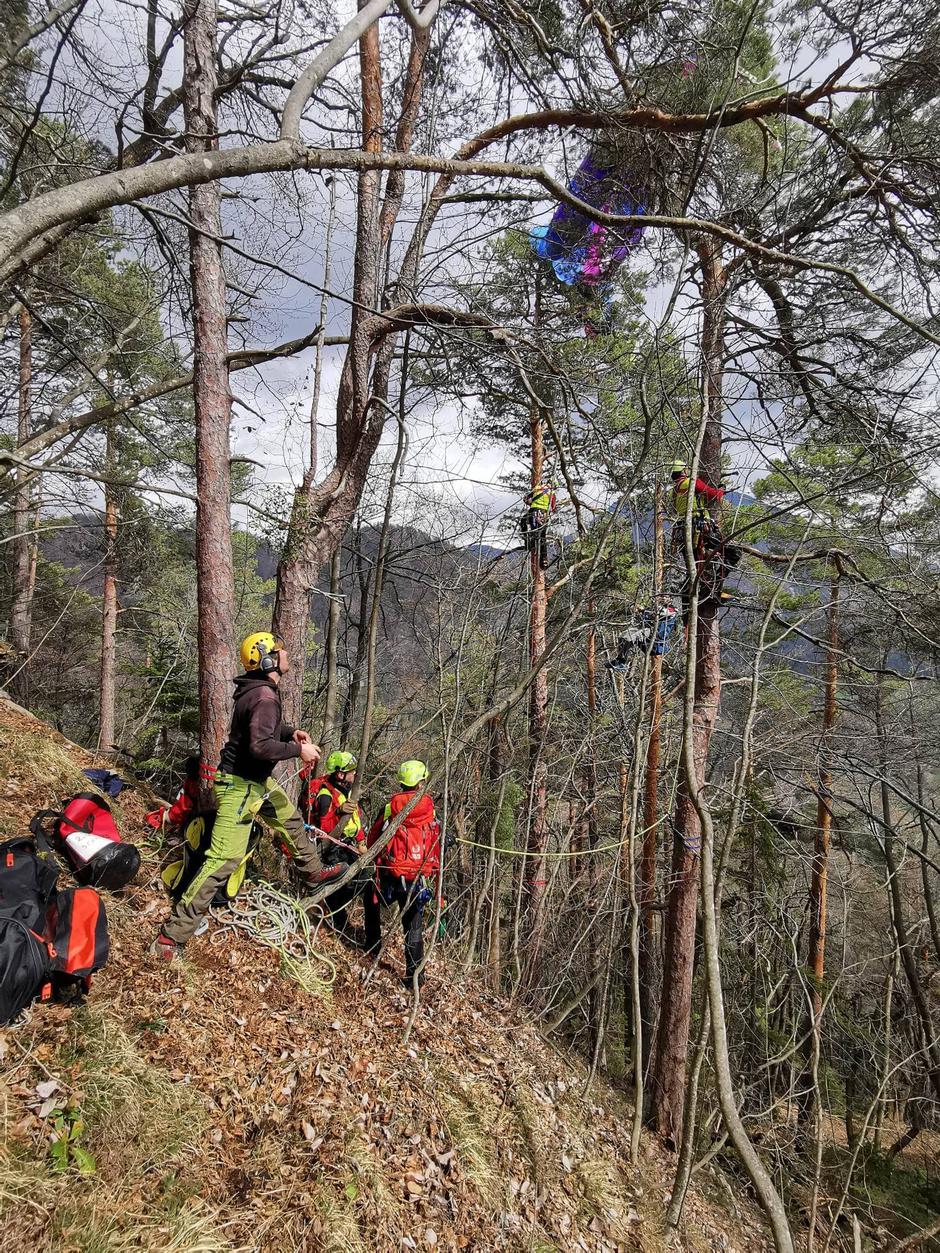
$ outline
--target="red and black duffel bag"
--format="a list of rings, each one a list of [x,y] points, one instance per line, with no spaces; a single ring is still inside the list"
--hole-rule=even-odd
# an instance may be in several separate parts
[[[115,891],[125,886],[136,875],[141,863],[140,853],[135,846],[123,841],[109,806],[100,796],[92,793],[80,793],[65,803],[61,811],[45,810],[36,814],[30,823],[30,829],[37,838],[47,840],[64,855],[80,884]]]
[[[105,964],[110,951],[105,908],[97,892],[90,888],[57,890],[58,872],[52,863],[37,856],[36,845],[31,839],[21,838],[0,843],[0,1026],[10,1023],[33,999],[79,1000],[90,987],[91,975]]]

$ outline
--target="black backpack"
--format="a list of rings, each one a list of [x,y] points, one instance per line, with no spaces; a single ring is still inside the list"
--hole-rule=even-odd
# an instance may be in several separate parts
[[[88,887],[57,892],[58,871],[51,862],[38,858],[34,841],[22,838],[0,843],[0,1026],[10,1023],[33,999],[77,999],[88,989],[91,974],[106,963],[109,947],[106,915],[98,893]]]

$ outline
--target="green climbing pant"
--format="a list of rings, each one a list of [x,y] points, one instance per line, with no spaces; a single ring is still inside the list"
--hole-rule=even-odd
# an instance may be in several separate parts
[[[218,773],[213,786],[217,807],[209,849],[204,862],[176,905],[163,929],[164,935],[182,945],[190,938],[207,911],[216,892],[241,865],[247,855],[249,837],[253,821],[259,821],[277,835],[291,857],[296,860],[301,874],[317,883],[322,866],[316,844],[307,833],[299,813],[281,787],[271,777],[263,783],[253,782],[235,775]]]

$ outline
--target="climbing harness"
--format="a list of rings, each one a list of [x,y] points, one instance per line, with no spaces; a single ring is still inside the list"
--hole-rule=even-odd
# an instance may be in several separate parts
[[[701,604],[715,603],[722,606],[729,598],[723,589],[725,580],[741,559],[741,549],[726,542],[721,530],[711,518],[693,516],[692,523],[695,570],[694,583],[698,588],[698,599]],[[686,572],[682,571],[679,576],[678,585],[673,590],[680,594],[686,603],[685,615],[688,616],[688,604],[691,588]],[[672,527],[671,550],[674,555],[681,552],[682,532],[679,521]]]

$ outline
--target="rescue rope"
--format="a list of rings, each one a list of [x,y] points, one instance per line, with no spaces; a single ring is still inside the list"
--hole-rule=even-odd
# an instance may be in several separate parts
[[[260,882],[235,898],[225,910],[214,910],[210,912],[217,923],[210,937],[210,943],[215,944],[230,931],[242,931],[256,942],[277,952],[280,956],[282,972],[290,977],[312,996],[327,999],[338,972],[335,963],[315,947],[315,932],[302,900],[286,895],[269,883]],[[323,975],[319,968],[325,968],[327,973]]]

